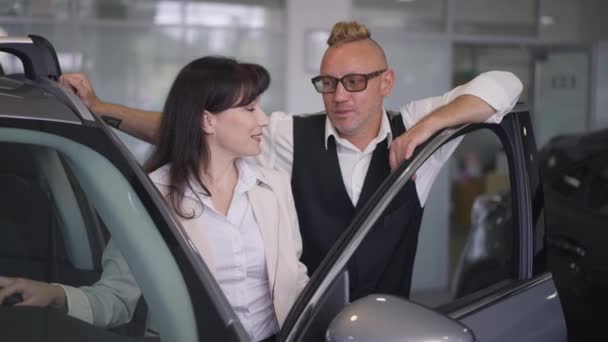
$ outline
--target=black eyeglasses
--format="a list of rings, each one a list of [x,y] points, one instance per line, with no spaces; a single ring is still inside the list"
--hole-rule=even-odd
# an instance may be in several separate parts
[[[316,76],[311,80],[316,90],[320,93],[332,93],[336,91],[338,82],[341,82],[345,89],[350,92],[357,92],[365,90],[367,86],[368,80],[376,77],[382,74],[387,69],[383,69],[366,74],[350,74],[346,75],[341,78],[337,78],[330,76]]]

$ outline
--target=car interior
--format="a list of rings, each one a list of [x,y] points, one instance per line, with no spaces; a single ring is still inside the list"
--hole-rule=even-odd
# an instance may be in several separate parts
[[[0,274],[4,276],[27,278],[45,282],[65,284],[76,287],[90,285],[99,279],[101,272],[101,255],[110,235],[87,199],[70,170],[57,152],[49,148],[26,144],[0,143],[0,153],[5,161],[0,167],[0,222],[4,238],[0,242]],[[146,318],[146,305],[143,296],[132,321],[124,326],[113,328],[115,332],[130,336],[143,336]]]
[[[2,134],[4,142],[0,142],[0,153],[4,162],[0,164],[0,220],[3,237],[0,242],[0,275],[31,278],[35,280],[60,283],[75,286],[90,285],[99,279],[101,254],[112,230],[120,235],[121,251],[129,264],[141,266],[133,271],[144,294],[155,293],[155,307],[151,319],[158,322],[166,321],[171,328],[168,333],[180,335],[179,328],[184,332],[182,336],[196,334],[197,328],[192,314],[188,315],[188,309],[193,310],[189,295],[174,259],[153,225],[140,221],[137,229],[132,229],[124,234],[124,225],[129,223],[128,219],[123,220],[120,214],[108,215],[108,208],[102,208],[107,201],[97,197],[104,195],[85,179],[91,176],[92,169],[83,172],[81,165],[102,162],[92,151],[69,156],[57,144],[79,149],[78,143],[52,140],[51,146],[40,143],[42,133],[31,131],[22,131],[19,139],[12,140],[9,134]],[[121,341],[125,338],[143,336],[146,323],[146,304],[142,299],[131,323],[111,329],[112,339]],[[161,275],[148,273],[149,268],[141,265],[152,262],[166,264],[165,273],[175,275],[164,280],[167,286],[163,288],[155,278]],[[178,295],[161,292],[170,286],[183,287]],[[23,310],[19,308],[3,314],[15,321],[14,312]],[[118,198],[122,189],[117,187],[109,190]],[[105,177],[106,185],[118,180],[107,181],[108,175],[99,175],[100,181]],[[141,255],[147,250],[156,252],[152,255]],[[85,323],[84,329],[98,330]],[[137,247],[138,243],[157,248]],[[46,319],[52,319],[56,314],[45,315]],[[39,308],[29,308],[25,311],[35,311]],[[52,312],[49,308],[37,311]],[[160,323],[161,332],[167,332]],[[125,190],[131,187],[127,183]]]
[[[76,284],[88,285],[100,272],[99,258],[95,266],[92,244],[73,243],[75,239],[64,240],[64,235],[69,238],[71,234],[83,234],[81,227],[91,227],[85,225],[81,210],[72,210],[70,217],[56,206],[78,205],[74,189],[70,186],[60,187],[56,183],[60,181],[58,175],[67,176],[66,172],[56,173],[57,177],[49,177],[52,172],[51,168],[62,166],[49,164],[42,170],[40,163],[45,154],[53,154],[57,158],[57,154],[45,149],[29,145],[9,144],[0,144],[0,151],[7,162],[0,166],[0,187],[2,187],[0,216],[9,229],[2,240],[2,254],[8,264],[2,269],[10,275],[21,276],[43,281],[69,280]],[[61,201],[54,200],[57,196],[61,196]],[[86,236],[81,241],[91,241]],[[97,241],[100,244],[105,245],[105,241]],[[78,227],[73,227],[73,223],[78,223]]]

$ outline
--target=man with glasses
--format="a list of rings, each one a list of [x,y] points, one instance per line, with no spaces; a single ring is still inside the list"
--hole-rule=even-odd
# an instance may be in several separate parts
[[[389,95],[395,81],[394,71],[389,68],[383,50],[373,39],[365,26],[355,22],[339,22],[332,30],[318,76],[312,79],[313,86],[323,97],[325,112],[310,115],[294,116],[283,113],[273,113],[264,137],[263,154],[257,159],[261,164],[284,171],[291,175],[291,181],[303,242],[302,262],[313,272],[358,211],[386,177],[402,160],[410,158],[415,148],[440,129],[468,122],[498,122],[514,107],[522,88],[521,82],[511,73],[493,72],[482,74],[467,84],[456,88],[442,96],[416,101],[402,107],[400,113],[387,111],[383,108],[383,98]],[[416,179],[409,181],[392,202],[351,259],[348,266],[352,301],[370,293],[388,293],[408,297],[423,207],[435,177],[459,142],[452,142],[436,152],[418,171]],[[74,89],[91,110],[120,124],[120,128],[147,141],[153,141],[160,121],[160,113],[146,112],[100,101],[95,95],[85,75],[65,75],[61,81]]]
[[[388,69],[382,69],[377,71],[366,74],[348,74],[339,79],[331,76],[318,76],[313,78],[312,82],[316,90],[320,93],[332,93],[336,91],[338,83],[342,83],[346,90],[350,92],[359,92],[365,90],[367,86],[367,81],[372,78],[377,77]]]

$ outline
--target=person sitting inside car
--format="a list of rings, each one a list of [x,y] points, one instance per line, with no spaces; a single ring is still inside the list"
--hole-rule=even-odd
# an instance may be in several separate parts
[[[157,147],[145,165],[150,177],[176,215],[196,246],[243,325],[254,341],[271,341],[284,321],[290,308],[308,280],[306,268],[300,261],[302,243],[291,188],[287,175],[250,164],[243,158],[261,153],[261,131],[270,122],[260,106],[259,97],[268,88],[270,77],[266,69],[259,65],[242,63],[224,57],[203,57],[192,62],[181,70],[171,88],[165,104]],[[0,302],[14,293],[20,293],[24,301],[15,305],[50,306],[65,308],[68,314],[99,326],[113,326],[130,321],[141,293],[124,259],[111,239],[104,252],[102,263],[104,269],[100,280],[92,286],[78,288],[23,279],[0,277]]]

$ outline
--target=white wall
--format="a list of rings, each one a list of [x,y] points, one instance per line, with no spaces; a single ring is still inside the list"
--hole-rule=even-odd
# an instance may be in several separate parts
[[[312,33],[324,30],[328,33],[335,22],[348,19],[351,12],[351,0],[309,0],[305,1],[297,0],[286,0],[286,24],[287,36],[286,69],[287,88],[286,95],[286,111],[292,113],[308,113],[320,111],[323,107],[321,96],[313,88],[310,79],[318,74],[319,70],[312,69],[308,66],[320,66],[322,55],[311,56],[306,49],[310,40],[307,41],[307,37],[312,38]]]

